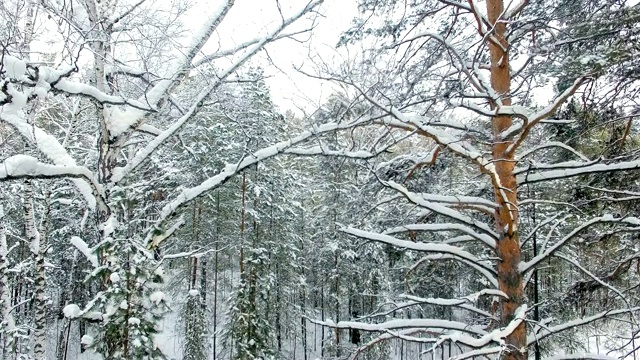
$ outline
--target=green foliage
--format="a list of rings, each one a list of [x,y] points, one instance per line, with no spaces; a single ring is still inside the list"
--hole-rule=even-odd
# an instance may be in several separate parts
[[[199,292],[195,290],[190,290],[187,301],[184,306],[183,312],[184,324],[184,341],[183,360],[198,360],[207,359],[209,355],[208,348],[208,327],[207,316]]]
[[[100,279],[105,289],[99,293],[91,304],[91,314],[96,314],[96,320],[100,320],[98,336],[91,346],[93,350],[101,354],[108,360],[127,359],[166,359],[164,355],[154,342],[154,336],[158,334],[157,325],[167,310],[165,294],[158,290],[162,280],[162,272],[149,254],[141,250],[128,239],[114,239],[100,248],[107,262],[92,274],[93,278]]]
[[[275,351],[273,347],[274,329],[272,324],[267,316],[269,304],[268,292],[273,285],[273,277],[266,271],[269,260],[265,249],[253,249],[246,254],[245,271],[231,299],[227,316],[227,326],[224,336],[224,343],[229,347],[234,347],[234,359],[242,360],[263,359],[270,359],[275,357]]]

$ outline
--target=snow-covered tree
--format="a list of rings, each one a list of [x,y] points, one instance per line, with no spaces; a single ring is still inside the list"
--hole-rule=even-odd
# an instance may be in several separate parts
[[[459,1],[424,1],[402,4],[392,1],[358,1],[363,15],[341,39],[345,46],[361,40],[373,45],[339,71],[326,71],[318,76],[349,86],[362,100],[378,109],[379,125],[391,129],[396,135],[409,134],[423,139],[424,152],[408,148],[391,161],[369,168],[385,190],[375,211],[383,218],[392,203],[405,204],[405,215],[384,221],[342,226],[342,231],[355,237],[399,248],[417,254],[410,273],[441,264],[449,270],[432,275],[453,277],[460,285],[438,296],[433,284],[422,280],[397,296],[405,302],[385,305],[384,317],[377,312],[360,321],[323,322],[324,326],[380,332],[380,336],[363,345],[359,351],[386,339],[398,338],[410,342],[434,345],[430,351],[443,351],[447,344],[455,343],[457,358],[490,355],[506,359],[526,359],[529,346],[545,343],[546,338],[619,314],[632,317],[637,308],[622,291],[603,281],[575,257],[575,243],[589,232],[627,234],[636,230],[639,220],[630,214],[612,213],[605,206],[586,218],[553,198],[551,192],[540,190],[542,186],[565,190],[579,186],[571,180],[597,173],[611,173],[639,168],[636,156],[593,158],[564,143],[548,140],[548,126],[567,126],[568,120],[555,117],[563,105],[576,94],[586,94],[596,76],[605,75],[625,57],[609,57],[620,49],[620,42],[600,43],[594,49],[603,57],[566,59],[562,65],[555,62],[559,54],[568,54],[575,43],[589,44],[582,36],[590,32],[594,39],[604,34],[584,25],[584,19],[591,17],[627,34],[634,33],[638,26],[628,19],[615,26],[609,15],[634,12],[623,3],[604,15],[600,6],[581,7],[580,17],[565,16],[559,26],[554,17],[560,7],[571,12],[571,6],[553,2]],[[576,318],[558,316],[555,324],[538,316],[539,308],[546,305],[529,298],[527,289],[536,286],[538,270],[551,263],[571,268],[616,294],[617,301],[608,302],[605,313],[600,309]],[[418,318],[402,319],[389,315],[411,307],[417,309]],[[535,93],[555,91],[544,85],[558,83],[558,90],[550,100],[534,98]],[[542,219],[531,218],[530,206],[548,205]],[[434,174],[429,182],[410,181],[419,171]],[[571,160],[565,161],[544,156],[550,152],[570,154]],[[423,310],[429,307],[452,310],[441,313]],[[570,67],[573,59],[583,66]],[[400,176],[392,176],[391,170],[400,171]],[[629,98],[619,97],[614,100],[623,102]],[[466,280],[470,273],[477,279]],[[536,247],[531,243],[538,236]]]

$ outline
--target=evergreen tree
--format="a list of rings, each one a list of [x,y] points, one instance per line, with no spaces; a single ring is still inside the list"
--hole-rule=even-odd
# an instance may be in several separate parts
[[[273,278],[267,273],[269,261],[265,248],[253,248],[245,253],[245,270],[235,291],[231,298],[227,315],[228,323],[223,340],[228,346],[234,348],[233,358],[241,360],[262,359],[268,359],[275,358],[275,351],[273,347],[274,328],[266,316],[269,304],[267,295],[273,284]]]
[[[207,359],[209,355],[207,342],[208,334],[208,325],[206,320],[206,316],[199,291],[195,290],[190,290],[188,299],[183,308],[184,328],[184,337],[185,341],[183,353],[183,359],[188,360],[194,360]]]

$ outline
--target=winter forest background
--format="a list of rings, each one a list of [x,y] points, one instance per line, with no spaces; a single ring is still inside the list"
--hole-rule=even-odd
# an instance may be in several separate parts
[[[0,6],[0,359],[408,359],[635,359],[640,353],[640,103],[640,5],[626,0],[214,0],[3,0]]]

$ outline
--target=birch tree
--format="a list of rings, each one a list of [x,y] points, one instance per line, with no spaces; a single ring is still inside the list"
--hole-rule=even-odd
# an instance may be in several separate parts
[[[193,199],[219,186],[236,174],[260,161],[284,152],[321,153],[321,148],[295,148],[321,133],[334,131],[358,125],[334,123],[314,128],[297,136],[249,153],[235,164],[229,164],[218,174],[166,201],[152,223],[147,222],[139,226],[127,215],[132,204],[126,201],[127,187],[137,183],[140,172],[159,149],[199,112],[210,97],[252,57],[274,41],[294,36],[301,31],[287,33],[291,24],[302,22],[317,11],[321,1],[307,2],[292,10],[281,9],[281,18],[255,37],[230,47],[210,52],[204,47],[234,8],[234,1],[222,1],[213,8],[203,25],[183,48],[175,49],[181,54],[170,58],[166,67],[158,58],[133,58],[127,44],[146,45],[134,35],[136,30],[155,39],[158,31],[170,31],[171,18],[152,18],[154,4],[144,1],[132,3],[89,1],[55,2],[43,1],[38,4],[43,26],[58,27],[64,45],[57,66],[26,58],[14,44],[5,45],[2,54],[2,89],[0,119],[24,137],[38,153],[30,155],[16,154],[3,160],[1,179],[68,178],[74,183],[93,215],[95,225],[89,238],[71,241],[96,269],[92,274],[99,292],[86,304],[69,304],[65,309],[65,316],[100,322],[104,342],[82,339],[85,344],[98,346],[103,355],[114,357],[157,356],[151,343],[143,346],[149,351],[132,350],[139,345],[150,325],[140,327],[139,337],[133,337],[126,328],[144,320],[133,315],[132,308],[142,309],[163,299],[152,288],[153,256],[149,250],[162,245],[183,223],[179,210]],[[49,101],[54,95],[82,99],[93,107],[83,116],[98,129],[95,146],[89,158],[76,158],[63,146],[60,138],[46,131],[46,126],[28,121],[27,112],[35,101]],[[182,82],[198,69],[211,66],[215,75],[196,95],[180,102],[176,96]],[[82,73],[86,56],[91,64],[86,79]],[[148,45],[167,47],[167,41]],[[182,13],[174,9],[172,16],[179,17]]]

